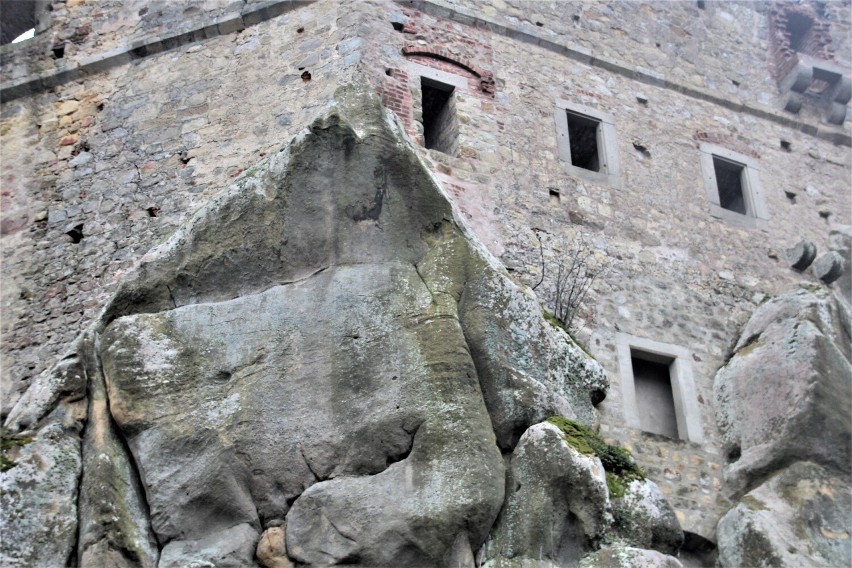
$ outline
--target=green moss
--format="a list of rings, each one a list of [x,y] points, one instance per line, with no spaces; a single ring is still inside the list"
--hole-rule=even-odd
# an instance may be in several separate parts
[[[554,315],[546,309],[542,308],[542,312],[545,319],[549,324],[555,328],[562,330],[565,330],[563,323]]]
[[[635,462],[630,454],[626,449],[616,445],[607,444],[602,438],[587,427],[575,421],[559,416],[550,417],[547,421],[560,429],[566,442],[583,454],[596,456],[600,459],[605,471],[607,484],[611,498],[616,499],[624,496],[627,486],[631,481],[645,479],[645,473]]]
[[[16,436],[11,434],[4,429],[0,429],[0,472],[4,472],[16,466],[18,464],[5,454],[11,449],[21,447],[32,442],[35,438],[31,437]]]
[[[596,360],[595,358],[588,350],[568,329],[561,320],[560,320],[553,314],[543,307],[542,312],[545,320],[552,326],[557,329],[564,331],[568,335],[571,340],[585,355],[591,359]]]

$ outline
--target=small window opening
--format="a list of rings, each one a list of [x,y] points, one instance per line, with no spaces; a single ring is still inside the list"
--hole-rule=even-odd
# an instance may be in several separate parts
[[[600,121],[567,110],[567,114],[571,164],[577,167],[597,172],[601,171],[601,165],[598,145],[600,126]]]
[[[551,202],[559,202],[560,200],[560,193],[557,189],[553,188],[549,188],[549,197]]]
[[[55,44],[51,49],[52,54],[55,59],[60,59],[64,57],[65,47],[64,43],[60,44]]]
[[[675,439],[679,438],[672,386],[670,369],[673,359],[662,356],[631,350],[631,364],[632,364],[637,407],[639,414],[641,430]]]
[[[787,12],[787,20],[786,31],[789,37],[790,48],[797,52],[807,52],[808,41],[813,24],[813,20],[809,17],[805,15],[793,12]]]
[[[713,160],[719,196],[719,204],[722,208],[742,214],[748,214],[745,198],[743,184],[743,179],[744,165],[713,156]]]
[[[83,224],[78,224],[70,230],[65,233],[70,238],[72,243],[78,243],[84,238],[83,231]]]
[[[453,86],[428,79],[424,77],[421,81],[422,97],[422,112],[425,144],[426,148],[436,150],[450,155],[454,154],[457,140],[457,130],[454,108]]]
[[[790,142],[786,140],[780,140],[780,145],[781,149],[787,152],[791,152],[791,142]]]

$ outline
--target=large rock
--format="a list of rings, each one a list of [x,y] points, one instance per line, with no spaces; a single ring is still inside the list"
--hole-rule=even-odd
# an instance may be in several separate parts
[[[578,568],[683,568],[682,564],[678,559],[655,550],[650,550],[626,546],[604,548],[584,557],[580,563]]]
[[[596,456],[582,454],[565,440],[562,432],[556,425],[546,422],[531,427],[521,438],[512,456],[507,477],[507,498],[488,545],[489,567],[523,566],[532,561],[560,566],[572,566],[602,538],[611,521],[610,507],[604,467]]]
[[[64,487],[64,498],[81,504],[78,552],[82,565],[154,565],[159,553],[159,566],[253,565],[255,550],[272,550],[270,540],[258,542],[264,529],[285,524],[287,539],[264,556],[318,565],[342,563],[378,566],[471,566],[503,503],[505,479],[500,447],[510,450],[527,427],[551,414],[564,414],[591,425],[608,383],[601,367],[543,318],[532,293],[518,288],[468,230],[416,154],[400,126],[366,85],[342,89],[323,116],[279,153],[259,164],[193,216],[173,237],[149,253],[122,285],[74,356],[91,364],[81,384],[88,385],[89,417],[83,448],[83,488]],[[54,371],[10,413],[17,428],[39,428],[64,395],[70,374]]]
[[[717,419],[722,430],[725,449],[732,461],[725,473],[728,489],[735,498],[773,472],[794,460],[810,460],[848,473],[850,467],[850,433],[852,426],[849,403],[852,398],[852,366],[850,362],[850,324],[848,311],[826,290],[812,292],[804,289],[771,300],[760,307],[747,324],[735,349],[735,355],[717,374],[714,383]]]
[[[651,480],[637,480],[632,481],[627,485],[624,496],[612,500],[614,523],[612,530],[615,537],[636,547],[656,550],[668,555],[676,555],[684,542],[684,535],[673,509],[658,486]]]
[[[739,503],[720,520],[717,528],[719,564],[726,567],[776,567],[795,566],[832,567],[852,565],[852,517],[852,494],[847,476],[837,477],[814,463],[798,462],[780,472],[741,499]]]

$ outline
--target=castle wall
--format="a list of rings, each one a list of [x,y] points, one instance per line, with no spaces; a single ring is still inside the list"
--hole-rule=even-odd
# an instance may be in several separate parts
[[[798,115],[786,114],[771,67],[766,3],[675,2],[655,3],[542,3],[488,2],[359,2],[342,4],[324,1],[293,7],[236,31],[224,26],[204,39],[186,36],[169,50],[137,57],[43,91],[3,103],[0,123],[3,132],[2,305],[4,409],[95,315],[122,275],[154,244],[174,230],[193,210],[263,156],[276,150],[314,117],[337,86],[365,74],[416,140],[423,142],[421,76],[453,85],[458,140],[455,156],[431,150],[422,152],[474,230],[517,278],[551,301],[555,266],[582,240],[592,252],[588,262],[606,271],[595,281],[577,317],[575,335],[607,369],[613,386],[600,408],[603,435],[626,444],[673,503],[684,529],[712,540],[718,518],[729,506],[723,495],[721,452],[712,409],[712,382],[750,313],[765,299],[803,281],[816,285],[814,277],[789,270],[783,250],[805,237],[826,252],[831,228],[850,224],[848,123],[840,127],[824,123],[816,104],[806,104]],[[647,434],[629,423],[619,352],[624,336],[679,347],[689,361],[695,390],[690,392],[691,419],[700,425],[701,436],[688,442]],[[210,13],[139,15],[145,3],[130,4],[113,13],[106,3],[68,2],[52,17],[62,34],[91,22],[91,33],[67,48],[62,60],[84,62],[86,57],[205,27],[216,18],[231,21],[238,7],[223,3]],[[753,159],[767,216],[748,226],[713,216],[702,169],[702,143]],[[560,103],[610,116],[614,135],[605,140],[618,173],[602,179],[568,168],[558,142]],[[3,47],[5,84],[19,84],[59,66],[50,54],[47,30],[29,45]],[[829,3],[837,64],[848,66],[849,8]]]

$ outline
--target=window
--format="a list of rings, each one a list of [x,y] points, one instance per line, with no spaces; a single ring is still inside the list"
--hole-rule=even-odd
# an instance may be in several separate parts
[[[657,356],[631,349],[631,364],[633,372],[636,402],[639,413],[640,425],[642,430],[675,439],[679,437],[672,390],[670,368],[673,358]]]
[[[698,443],[704,441],[691,364],[691,353],[683,347],[654,341],[618,332],[616,339],[625,421],[629,427],[673,438]]]
[[[453,156],[456,151],[458,135],[458,128],[455,117],[455,103],[453,95],[454,87],[425,77],[421,77],[422,103],[422,115],[424,132],[425,148],[433,149]]]
[[[613,117],[609,114],[560,100],[556,102],[555,117],[559,155],[569,174],[591,181],[616,186],[620,186],[620,170]]]
[[[763,221],[769,218],[763,200],[759,180],[758,160],[722,147],[702,142],[700,147],[706,197],[710,203],[710,214],[735,225],[754,228],[762,226]]]

